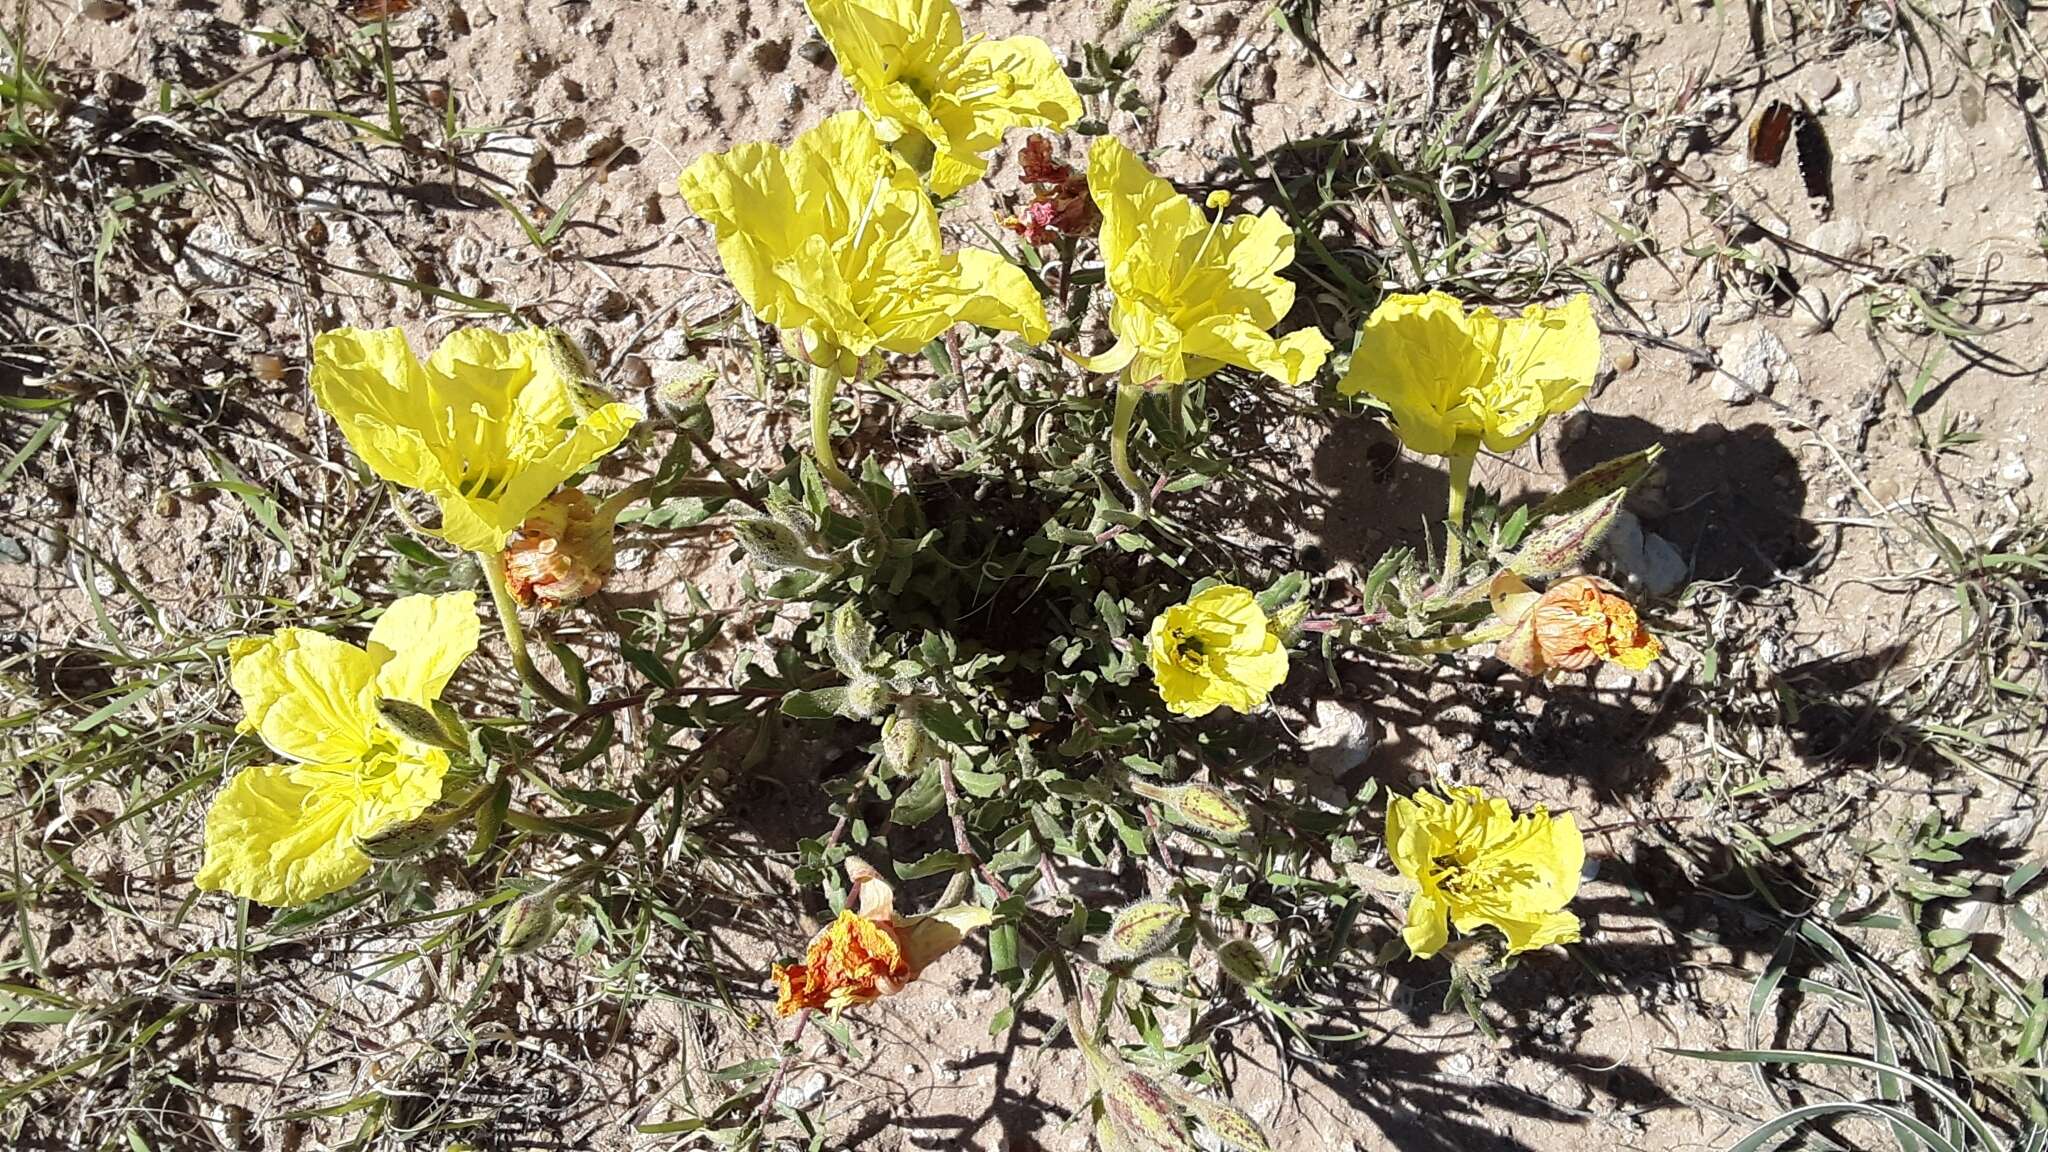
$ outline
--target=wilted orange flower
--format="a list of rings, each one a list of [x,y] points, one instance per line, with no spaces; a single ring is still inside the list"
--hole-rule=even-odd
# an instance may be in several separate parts
[[[577,602],[601,590],[614,568],[614,525],[618,511],[599,507],[581,490],[570,486],[549,497],[526,518],[502,556],[509,587],[520,604],[530,606],[538,602],[555,608]]]
[[[1500,658],[1528,676],[1542,676],[1555,672],[1584,670],[1602,659],[1638,673],[1662,655],[1662,644],[1645,628],[1632,604],[1609,582],[1584,574],[1558,582],[1539,595],[1512,572],[1503,572],[1495,577],[1490,592],[1497,617],[1513,627],[1496,649]]]
[[[832,924],[810,942],[803,963],[773,966],[772,974],[778,989],[776,1012],[785,1017],[803,1010],[826,1009],[834,1014],[897,992],[920,975],[923,969],[963,941],[966,932],[989,923],[990,911],[975,905],[956,905],[917,916],[898,917],[893,907],[893,890],[872,867],[857,858],[845,862],[852,888],[848,908],[842,909]]]

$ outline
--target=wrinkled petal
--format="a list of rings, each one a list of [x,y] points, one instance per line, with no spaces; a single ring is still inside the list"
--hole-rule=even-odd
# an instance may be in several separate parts
[[[1561,308],[1551,309],[1536,304],[1526,308],[1520,317],[1506,321],[1502,328],[1496,372],[1499,377],[1535,394],[1540,414],[1525,427],[1489,430],[1488,448],[1505,452],[1525,441],[1544,416],[1562,413],[1580,401],[1592,386],[1601,356],[1600,333],[1587,293],[1572,296]]]
[[[205,857],[195,882],[200,889],[225,892],[271,906],[298,906],[351,885],[368,871],[370,860],[357,846],[353,835],[354,805],[345,794],[315,790],[295,782],[288,767],[274,765],[248,768],[237,774],[212,804],[205,819]]]
[[[1409,902],[1402,932],[1403,939],[1413,956],[1424,959],[1433,956],[1445,946],[1449,937],[1447,909],[1443,901],[1436,897],[1423,893],[1416,893]]]
[[[1183,347],[1188,354],[1216,360],[1261,373],[1292,387],[1314,378],[1331,350],[1326,337],[1317,329],[1302,329],[1277,340],[1250,320],[1240,316],[1214,316],[1197,324],[1187,332]]]
[[[205,860],[194,882],[202,889],[226,892],[272,906],[297,906],[346,887],[365,875],[371,862],[358,846],[358,840],[417,816],[439,798],[448,763],[446,755],[430,750],[420,755],[385,759],[372,771],[361,763],[252,767],[237,774],[210,806],[205,823]]]
[[[1500,322],[1485,310],[1468,314],[1460,300],[1441,292],[1424,295],[1390,295],[1369,316],[1339,391],[1346,395],[1368,394],[1388,407],[1401,440],[1414,452],[1450,456],[1461,437],[1479,435],[1479,421],[1463,406],[1466,391],[1482,386],[1491,378]]]
[[[402,598],[388,607],[372,629],[369,642],[392,653],[377,674],[377,687],[380,695],[431,708],[456,670],[477,647],[480,631],[474,592],[461,592],[435,596],[417,595]]]
[[[244,730],[254,731],[277,753],[307,763],[348,762],[366,753],[377,725],[376,683],[382,659],[354,645],[305,629],[284,629],[266,638],[238,640],[231,647],[230,681],[245,708]]]
[[[319,406],[335,418],[352,450],[382,479],[410,488],[429,489],[438,484],[442,468],[423,431],[435,426],[423,368],[414,355],[402,330],[395,328],[372,331],[344,328],[316,335],[310,384]]]

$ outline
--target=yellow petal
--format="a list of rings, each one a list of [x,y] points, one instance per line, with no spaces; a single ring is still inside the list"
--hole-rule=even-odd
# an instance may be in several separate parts
[[[395,328],[372,331],[343,328],[315,336],[311,387],[318,405],[334,417],[354,452],[381,478],[410,488],[429,489],[437,482],[442,469],[422,431],[434,426],[424,370],[410,349],[403,331]]]
[[[270,748],[282,755],[307,763],[348,762],[366,753],[377,726],[376,681],[381,660],[369,652],[323,634],[301,629],[286,629],[264,639],[239,641],[231,649],[230,681],[246,708],[243,728],[257,732]]]
[[[296,781],[286,766],[270,765],[245,769],[234,777],[209,808],[204,829],[205,856],[194,882],[200,889],[225,892],[271,906],[296,906],[347,887],[367,873],[370,861],[357,846],[353,833],[355,813],[353,801],[343,792],[312,789]]]
[[[1491,380],[1500,321],[1484,310],[1468,315],[1461,301],[1442,292],[1425,295],[1391,295],[1369,317],[1339,391],[1346,395],[1368,394],[1387,405],[1400,438],[1413,452],[1451,456],[1460,437],[1481,432],[1478,421],[1464,406],[1465,393]]]
[[[979,906],[961,904],[896,921],[904,956],[914,975],[963,942],[967,933],[990,924],[992,917],[990,910]]]
[[[1524,920],[1520,919],[1505,920],[1495,924],[1507,938],[1509,956],[1555,944],[1574,943],[1581,937],[1581,922],[1577,916],[1567,911],[1555,911]]]
[[[370,643],[392,653],[377,675],[379,694],[430,708],[458,667],[477,647],[480,629],[473,592],[462,592],[440,595],[411,595],[389,605],[370,632]]]
[[[958,14],[950,0],[807,0],[806,6],[815,25],[832,50],[840,71],[864,101],[871,101],[870,94],[903,75],[929,77],[962,44],[964,37]]]
[[[1082,114],[1080,98],[1048,45],[1038,37],[1020,36],[1001,40],[977,40],[947,59],[935,79],[929,113],[939,131],[925,130],[937,150],[928,180],[934,196],[946,197],[984,177],[988,167],[983,154],[1001,144],[1003,133],[1012,128],[1039,127],[1062,130]]]
[[[1024,271],[994,252],[972,248],[958,251],[956,271],[961,283],[970,290],[956,311],[957,320],[993,330],[1017,333],[1028,344],[1040,344],[1049,337],[1049,327],[1042,298]]]
[[[1422,959],[1430,958],[1443,948],[1448,941],[1449,929],[1446,905],[1441,899],[1428,893],[1418,892],[1411,897],[1407,910],[1402,935],[1413,956]]]
[[[1187,353],[1262,373],[1292,387],[1312,379],[1325,361],[1331,346],[1318,329],[1302,329],[1278,340],[1244,316],[1216,316],[1200,322],[1187,331],[1182,346]]]
[[[1156,176],[1117,137],[1103,136],[1090,147],[1087,177],[1091,195],[1103,217],[1099,235],[1103,262],[1116,291],[1119,278],[1133,289],[1169,290],[1170,262],[1182,239],[1207,229],[1199,210],[1166,181]],[[1155,238],[1155,244],[1141,251],[1147,236]]]
[[[1552,309],[1534,304],[1502,326],[1496,371],[1498,378],[1535,394],[1539,414],[1523,427],[1507,426],[1489,432],[1487,446],[1494,451],[1507,451],[1527,440],[1546,415],[1561,413],[1580,401],[1592,386],[1601,357],[1600,334],[1589,296],[1583,293],[1571,297],[1563,307]]]

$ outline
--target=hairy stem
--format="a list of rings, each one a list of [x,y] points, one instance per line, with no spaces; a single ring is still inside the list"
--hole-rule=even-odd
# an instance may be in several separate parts
[[[489,584],[495,608],[519,678],[534,694],[556,708],[566,712],[577,712],[580,706],[568,693],[557,687],[542,674],[532,660],[518,615],[518,606],[509,588],[501,555],[478,552],[476,556]]]

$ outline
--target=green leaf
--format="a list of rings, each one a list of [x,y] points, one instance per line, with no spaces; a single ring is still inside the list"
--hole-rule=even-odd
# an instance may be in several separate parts
[[[914,782],[897,796],[890,813],[890,822],[900,827],[915,827],[936,815],[946,806],[938,762],[928,762]]]

